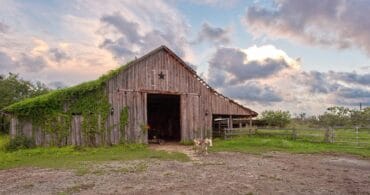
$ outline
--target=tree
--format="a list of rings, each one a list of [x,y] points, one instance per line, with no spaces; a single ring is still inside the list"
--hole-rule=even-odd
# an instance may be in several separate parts
[[[350,117],[351,123],[352,125],[361,126],[370,126],[370,107],[368,107],[362,110],[351,110]]]
[[[282,111],[280,110],[276,111],[268,110],[263,112],[262,111],[261,117],[262,115],[261,119],[266,121],[269,126],[275,126],[284,127],[289,124],[291,120],[291,116],[289,112],[290,111]]]
[[[340,106],[336,106],[334,107],[329,107],[326,112],[318,117],[319,119],[320,124],[327,127],[342,126],[350,125],[351,121],[350,119],[351,111],[349,108],[339,107]]]
[[[9,73],[8,75],[0,75],[0,110],[9,105],[24,99],[27,98],[32,97],[43,94],[48,92],[49,90],[46,85],[40,82],[36,82],[34,85],[32,82],[21,79],[18,74]],[[0,132],[6,133],[9,126],[9,121],[4,113],[0,113]]]

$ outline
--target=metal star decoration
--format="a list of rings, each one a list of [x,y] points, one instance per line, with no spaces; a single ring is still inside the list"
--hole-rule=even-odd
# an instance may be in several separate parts
[[[163,71],[162,73],[161,71],[159,75],[158,73],[159,79],[164,79],[165,75],[164,73],[163,75]]]

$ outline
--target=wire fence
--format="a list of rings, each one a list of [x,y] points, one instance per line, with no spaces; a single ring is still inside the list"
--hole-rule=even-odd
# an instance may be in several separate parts
[[[217,133],[218,137],[222,137],[225,139],[230,139],[231,137],[238,136],[246,135],[250,136],[275,137],[279,137],[287,139],[298,140],[312,142],[319,142],[334,143],[345,146],[349,145],[359,147],[370,147],[370,127],[343,127],[321,128],[261,128],[252,128],[226,128]]]

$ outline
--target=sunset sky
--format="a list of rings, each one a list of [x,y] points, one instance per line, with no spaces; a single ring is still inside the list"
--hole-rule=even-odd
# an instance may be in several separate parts
[[[32,0],[26,1],[0,0],[0,74],[19,73],[22,78],[34,81],[42,81],[52,88],[70,86],[85,81],[95,79],[100,75],[150,51],[161,45],[166,45],[188,63],[212,86],[222,93],[259,112],[268,109],[278,109],[289,110],[293,113],[305,112],[311,114],[321,113],[329,106],[337,105],[355,108],[361,103],[365,106],[370,106],[370,1],[364,0],[244,0],[207,0],[203,1],[191,0],[120,1],[60,0]]]

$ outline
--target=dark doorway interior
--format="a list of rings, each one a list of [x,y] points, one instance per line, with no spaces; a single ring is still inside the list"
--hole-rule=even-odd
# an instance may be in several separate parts
[[[147,99],[147,109],[148,113],[147,114],[149,127],[148,135],[148,139],[155,139],[153,138],[161,139],[169,141],[181,141],[180,116],[180,95],[148,94]]]

